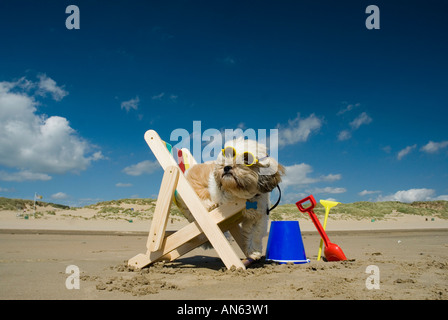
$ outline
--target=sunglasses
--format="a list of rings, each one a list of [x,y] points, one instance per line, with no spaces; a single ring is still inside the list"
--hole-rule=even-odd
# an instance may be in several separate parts
[[[242,153],[243,159],[243,164],[247,166],[251,166],[268,157],[270,156],[268,156],[258,159],[250,152],[246,151],[247,152]],[[235,148],[229,146],[224,149],[222,149],[222,153],[225,158],[230,158],[235,159],[237,155]]]

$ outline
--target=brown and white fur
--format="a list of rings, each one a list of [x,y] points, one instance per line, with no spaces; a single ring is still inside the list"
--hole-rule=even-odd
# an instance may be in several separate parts
[[[238,198],[251,202],[257,202],[257,209],[245,209],[241,225],[244,245],[242,249],[247,258],[256,260],[262,258],[262,239],[267,231],[268,218],[267,211],[270,205],[269,194],[281,181],[281,177],[285,172],[284,167],[277,163],[275,159],[268,157],[266,146],[255,141],[239,138],[226,143],[225,147],[230,146],[235,148],[237,155],[234,159],[219,154],[217,161],[198,164],[190,168],[186,173],[186,177],[189,182],[209,211],[224,203],[233,201]],[[251,166],[244,166],[242,153],[248,151],[261,160]],[[192,215],[185,209],[184,213],[191,222]]]

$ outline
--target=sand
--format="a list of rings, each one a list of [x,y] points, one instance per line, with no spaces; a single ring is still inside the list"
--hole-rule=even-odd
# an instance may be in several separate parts
[[[448,299],[448,221],[417,216],[401,216],[382,221],[340,219],[328,221],[328,233],[331,240],[342,248],[349,260],[338,262],[316,261],[320,237],[309,220],[299,221],[306,253],[311,262],[307,264],[281,265],[266,261],[256,262],[246,270],[226,270],[214,250],[196,249],[174,262],[157,264],[139,271],[130,270],[126,265],[127,260],[137,254],[145,251],[146,234],[152,220],[136,220],[85,219],[91,212],[83,212],[84,218],[67,217],[60,214],[40,219],[18,219],[15,212],[0,212],[0,299],[92,299],[207,300],[211,299],[240,300],[292,300],[301,299],[320,300],[324,299],[369,300]],[[74,264],[79,270],[79,288],[68,289],[66,284],[75,285],[65,268]],[[179,229],[186,221],[173,219],[169,224],[169,229]],[[372,277],[377,277],[380,288],[372,288]],[[375,266],[377,274],[365,273],[369,266]]]

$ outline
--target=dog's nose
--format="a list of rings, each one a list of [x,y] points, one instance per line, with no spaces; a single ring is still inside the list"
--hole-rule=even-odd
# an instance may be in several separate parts
[[[228,173],[232,168],[231,166],[225,166],[224,169],[224,173]]]

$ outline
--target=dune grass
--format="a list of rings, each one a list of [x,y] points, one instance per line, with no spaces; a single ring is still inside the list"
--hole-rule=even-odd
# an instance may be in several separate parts
[[[410,203],[406,203],[390,201],[382,202],[358,202],[345,204],[341,203],[331,209],[331,215],[334,216],[340,215],[352,219],[360,220],[363,219],[382,219],[396,215],[405,214],[437,217],[443,219],[448,219],[448,201],[422,201]],[[286,204],[278,207],[271,212],[271,220],[282,220],[308,218],[308,214],[304,214],[299,211],[295,204]],[[318,203],[313,211],[319,216],[323,216],[325,212],[324,207]]]
[[[34,201],[32,200],[17,199],[13,199],[2,197],[0,197],[0,210],[11,210],[13,211],[18,210],[22,210],[28,208],[33,208],[34,206]],[[58,204],[40,201],[36,201],[36,206],[43,207],[51,207],[57,209],[70,209],[70,207],[65,205]]]
[[[365,219],[383,219],[404,214],[416,215],[448,219],[448,201],[439,200],[437,201],[421,201],[410,203],[405,203],[389,201],[383,202],[367,202],[341,203],[331,209],[331,216],[358,220]],[[156,200],[148,198],[140,198],[136,199],[123,199],[100,202],[83,207],[98,211],[91,219],[119,219],[130,220],[135,218],[146,219],[151,219],[156,205]],[[279,206],[270,213],[271,220],[284,220],[309,219],[308,214],[304,214],[299,211],[295,204],[285,204]],[[34,200],[12,199],[0,197],[0,210],[9,210],[14,211],[34,208]],[[55,215],[55,211],[71,209],[63,205],[38,201],[37,206],[46,208],[46,210],[40,213],[38,217],[46,215]],[[171,218],[177,219],[181,219],[183,216],[180,210],[173,204],[170,211]],[[324,216],[325,210],[319,202],[313,210],[320,217]],[[76,215],[71,215],[63,214],[66,216],[75,217]],[[81,208],[70,208],[75,210]],[[140,206],[134,209],[133,206]]]

